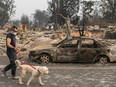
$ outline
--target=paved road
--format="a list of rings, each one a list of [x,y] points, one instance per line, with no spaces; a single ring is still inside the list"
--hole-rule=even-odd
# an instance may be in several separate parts
[[[42,79],[45,84],[46,85],[42,87],[115,87],[116,87],[116,63],[106,64],[108,65],[103,66],[99,64],[68,64],[58,64],[54,63],[52,64],[48,64],[47,66],[49,69],[50,73],[48,75],[44,75],[43,74]],[[19,85],[17,80],[12,80],[10,77],[10,71],[6,74],[8,74],[9,78],[5,78],[0,71],[0,87],[26,87],[26,84],[22,85],[23,86]],[[5,57],[0,57],[0,69],[1,71],[4,66],[4,65],[8,63],[7,58]],[[37,78],[36,78],[31,82],[30,87],[41,87],[38,83],[37,80]],[[24,81],[25,84],[31,74],[27,74],[23,81]],[[20,71],[18,68],[17,71],[17,75],[18,75]],[[31,63],[29,64],[38,65],[38,64],[29,62]]]

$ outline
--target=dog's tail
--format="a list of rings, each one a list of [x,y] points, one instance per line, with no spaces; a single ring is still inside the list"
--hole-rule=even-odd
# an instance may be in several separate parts
[[[15,63],[17,67],[21,67],[21,62],[18,60],[16,60]]]

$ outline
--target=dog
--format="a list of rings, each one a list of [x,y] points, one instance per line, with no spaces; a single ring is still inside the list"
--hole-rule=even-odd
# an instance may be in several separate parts
[[[20,85],[24,84],[22,81],[23,77],[27,74],[25,73],[31,73],[31,77],[29,79],[27,83],[27,86],[29,86],[31,81],[33,81],[31,80],[35,78],[33,77],[38,77],[38,78],[40,85],[43,85],[41,86],[46,85],[42,82],[41,77],[41,75],[44,74],[48,74],[49,72],[48,68],[45,66],[38,66],[37,68],[33,68],[33,67],[27,64],[20,64],[22,63],[18,60],[15,61],[16,66],[20,68],[21,70],[21,72],[19,78],[19,84],[22,84]]]

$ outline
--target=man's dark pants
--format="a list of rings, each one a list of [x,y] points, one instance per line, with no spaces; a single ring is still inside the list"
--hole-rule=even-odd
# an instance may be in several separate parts
[[[12,52],[8,53],[7,51],[7,55],[9,59],[10,63],[10,64],[5,67],[4,70],[6,72],[11,69],[11,75],[14,77],[16,74],[16,67],[17,69],[15,62],[15,61],[17,58],[16,52]]]

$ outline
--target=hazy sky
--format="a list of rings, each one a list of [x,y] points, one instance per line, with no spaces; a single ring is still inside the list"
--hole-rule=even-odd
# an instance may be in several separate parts
[[[16,12],[13,18],[14,19],[20,19],[23,13],[24,14],[30,16],[28,17],[32,16],[30,15],[34,13],[36,9],[44,10],[48,10],[47,9],[48,6],[47,1],[52,1],[50,0],[13,0],[15,1],[14,5],[15,3],[16,9],[15,7]],[[92,0],[95,1],[100,1],[98,0]]]
[[[16,12],[13,18],[14,19],[20,19],[22,15],[23,14],[28,15],[30,17],[31,14],[35,12],[36,9],[45,10],[47,10],[48,4],[47,5],[47,0],[14,0],[15,1],[14,5],[15,3],[16,9],[15,7]],[[51,0],[48,0],[49,1]]]

